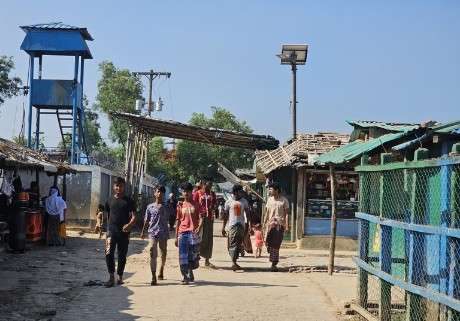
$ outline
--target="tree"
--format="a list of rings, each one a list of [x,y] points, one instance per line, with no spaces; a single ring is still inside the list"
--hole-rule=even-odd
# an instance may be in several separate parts
[[[112,62],[104,61],[98,65],[102,75],[98,83],[98,93],[96,99],[95,108],[107,113],[115,111],[124,112],[135,112],[135,100],[141,98],[142,90],[142,82],[128,70],[116,68]],[[115,119],[111,119],[110,134],[113,141],[125,145],[127,137],[128,126],[125,122]]]
[[[19,87],[22,83],[21,79],[17,77],[10,77],[10,73],[14,68],[14,63],[12,57],[0,56],[0,105],[3,104],[5,99],[15,96],[19,93]]]
[[[196,180],[202,178],[214,179],[218,176],[216,163],[221,163],[231,170],[239,168],[252,166],[254,158],[253,152],[247,150],[227,147],[217,146],[183,140],[177,144],[177,161],[180,172],[179,177],[183,180],[191,179]],[[211,107],[212,115],[209,119],[202,113],[193,113],[189,124],[207,128],[216,128],[236,131],[242,133],[252,133],[252,130],[245,121],[240,121],[232,113],[225,109],[220,107]]]

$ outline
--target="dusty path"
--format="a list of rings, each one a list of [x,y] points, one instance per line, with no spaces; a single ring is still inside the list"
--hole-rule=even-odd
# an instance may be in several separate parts
[[[245,257],[240,260],[240,265],[247,269],[243,272],[234,272],[229,269],[230,265],[223,238],[215,238],[213,263],[217,266],[217,270],[201,268],[195,272],[196,283],[188,286],[180,285],[177,251],[171,239],[168,245],[168,257],[165,275],[167,279],[154,288],[149,285],[150,277],[147,254],[144,250],[146,242],[138,239],[131,240],[124,285],[109,289],[99,286],[82,286],[88,280],[105,280],[106,276],[103,254],[103,240],[94,239],[92,235],[70,238],[67,248],[42,248],[30,251],[21,257],[7,255],[8,267],[15,260],[17,264],[24,264],[28,269],[0,271],[0,278],[11,278],[8,286],[0,285],[0,295],[15,295],[20,299],[15,301],[1,299],[0,320],[208,320],[293,320],[334,321],[339,319],[337,312],[342,302],[353,298],[356,275],[341,273],[331,278],[323,273],[306,273],[268,272],[268,264],[266,256],[262,258]],[[306,255],[304,251],[282,249],[282,267],[311,265],[316,266],[326,263],[326,258],[321,255]],[[338,265],[345,267],[351,266],[351,259],[338,257]]]

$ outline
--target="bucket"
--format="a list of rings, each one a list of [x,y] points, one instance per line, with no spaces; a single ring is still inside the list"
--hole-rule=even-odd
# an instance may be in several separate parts
[[[29,200],[29,193],[27,192],[21,192],[17,194],[17,201],[24,202],[28,202]]]
[[[43,224],[43,217],[40,211],[30,211],[26,212],[26,225],[27,231],[26,236],[28,241],[35,242],[40,241],[42,238]]]

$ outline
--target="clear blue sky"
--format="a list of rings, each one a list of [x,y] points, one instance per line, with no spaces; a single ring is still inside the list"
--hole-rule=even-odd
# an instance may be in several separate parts
[[[171,80],[156,82],[155,91],[165,99],[165,110],[158,115],[162,118],[187,121],[193,111],[209,113],[209,106],[223,106],[247,121],[256,133],[271,134],[284,142],[292,133],[289,109],[291,78],[289,67],[280,65],[277,56],[282,43],[308,43],[310,47],[307,65],[298,69],[298,132],[334,131],[349,132],[345,119],[417,122],[431,119],[442,121],[460,119],[460,1],[282,1],[255,0],[227,1],[72,1],[24,1],[3,1],[0,11],[0,54],[13,56],[17,67],[15,73],[25,80],[27,73],[27,55],[18,49],[24,36],[18,25],[60,21],[73,25],[87,27],[95,39],[90,45],[94,58],[86,64],[85,89],[90,101],[94,101],[99,77],[98,63],[109,59],[119,67],[135,70],[159,69],[172,72]],[[7,101],[0,109],[0,136],[8,138],[19,132],[23,97]],[[72,78],[72,59],[44,58],[44,78]],[[57,145],[58,133],[54,119],[45,120],[47,144]],[[103,136],[107,137],[108,122],[103,120]]]

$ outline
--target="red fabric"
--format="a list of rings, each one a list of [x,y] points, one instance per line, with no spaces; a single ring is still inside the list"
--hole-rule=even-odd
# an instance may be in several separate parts
[[[254,234],[255,238],[255,245],[257,248],[261,248],[262,247],[264,243],[262,231],[258,230],[256,230]]]
[[[214,211],[216,207],[217,203],[217,198],[215,193],[211,191],[208,195],[204,190],[199,190],[194,196],[194,201],[199,204],[199,212],[202,217],[207,217],[211,219],[214,217]]]
[[[179,227],[178,232],[181,233],[188,231],[193,231],[198,228],[199,222],[199,212],[198,208],[199,208],[195,202],[189,203],[191,202],[178,202],[177,209],[176,218],[179,222],[178,221]]]

